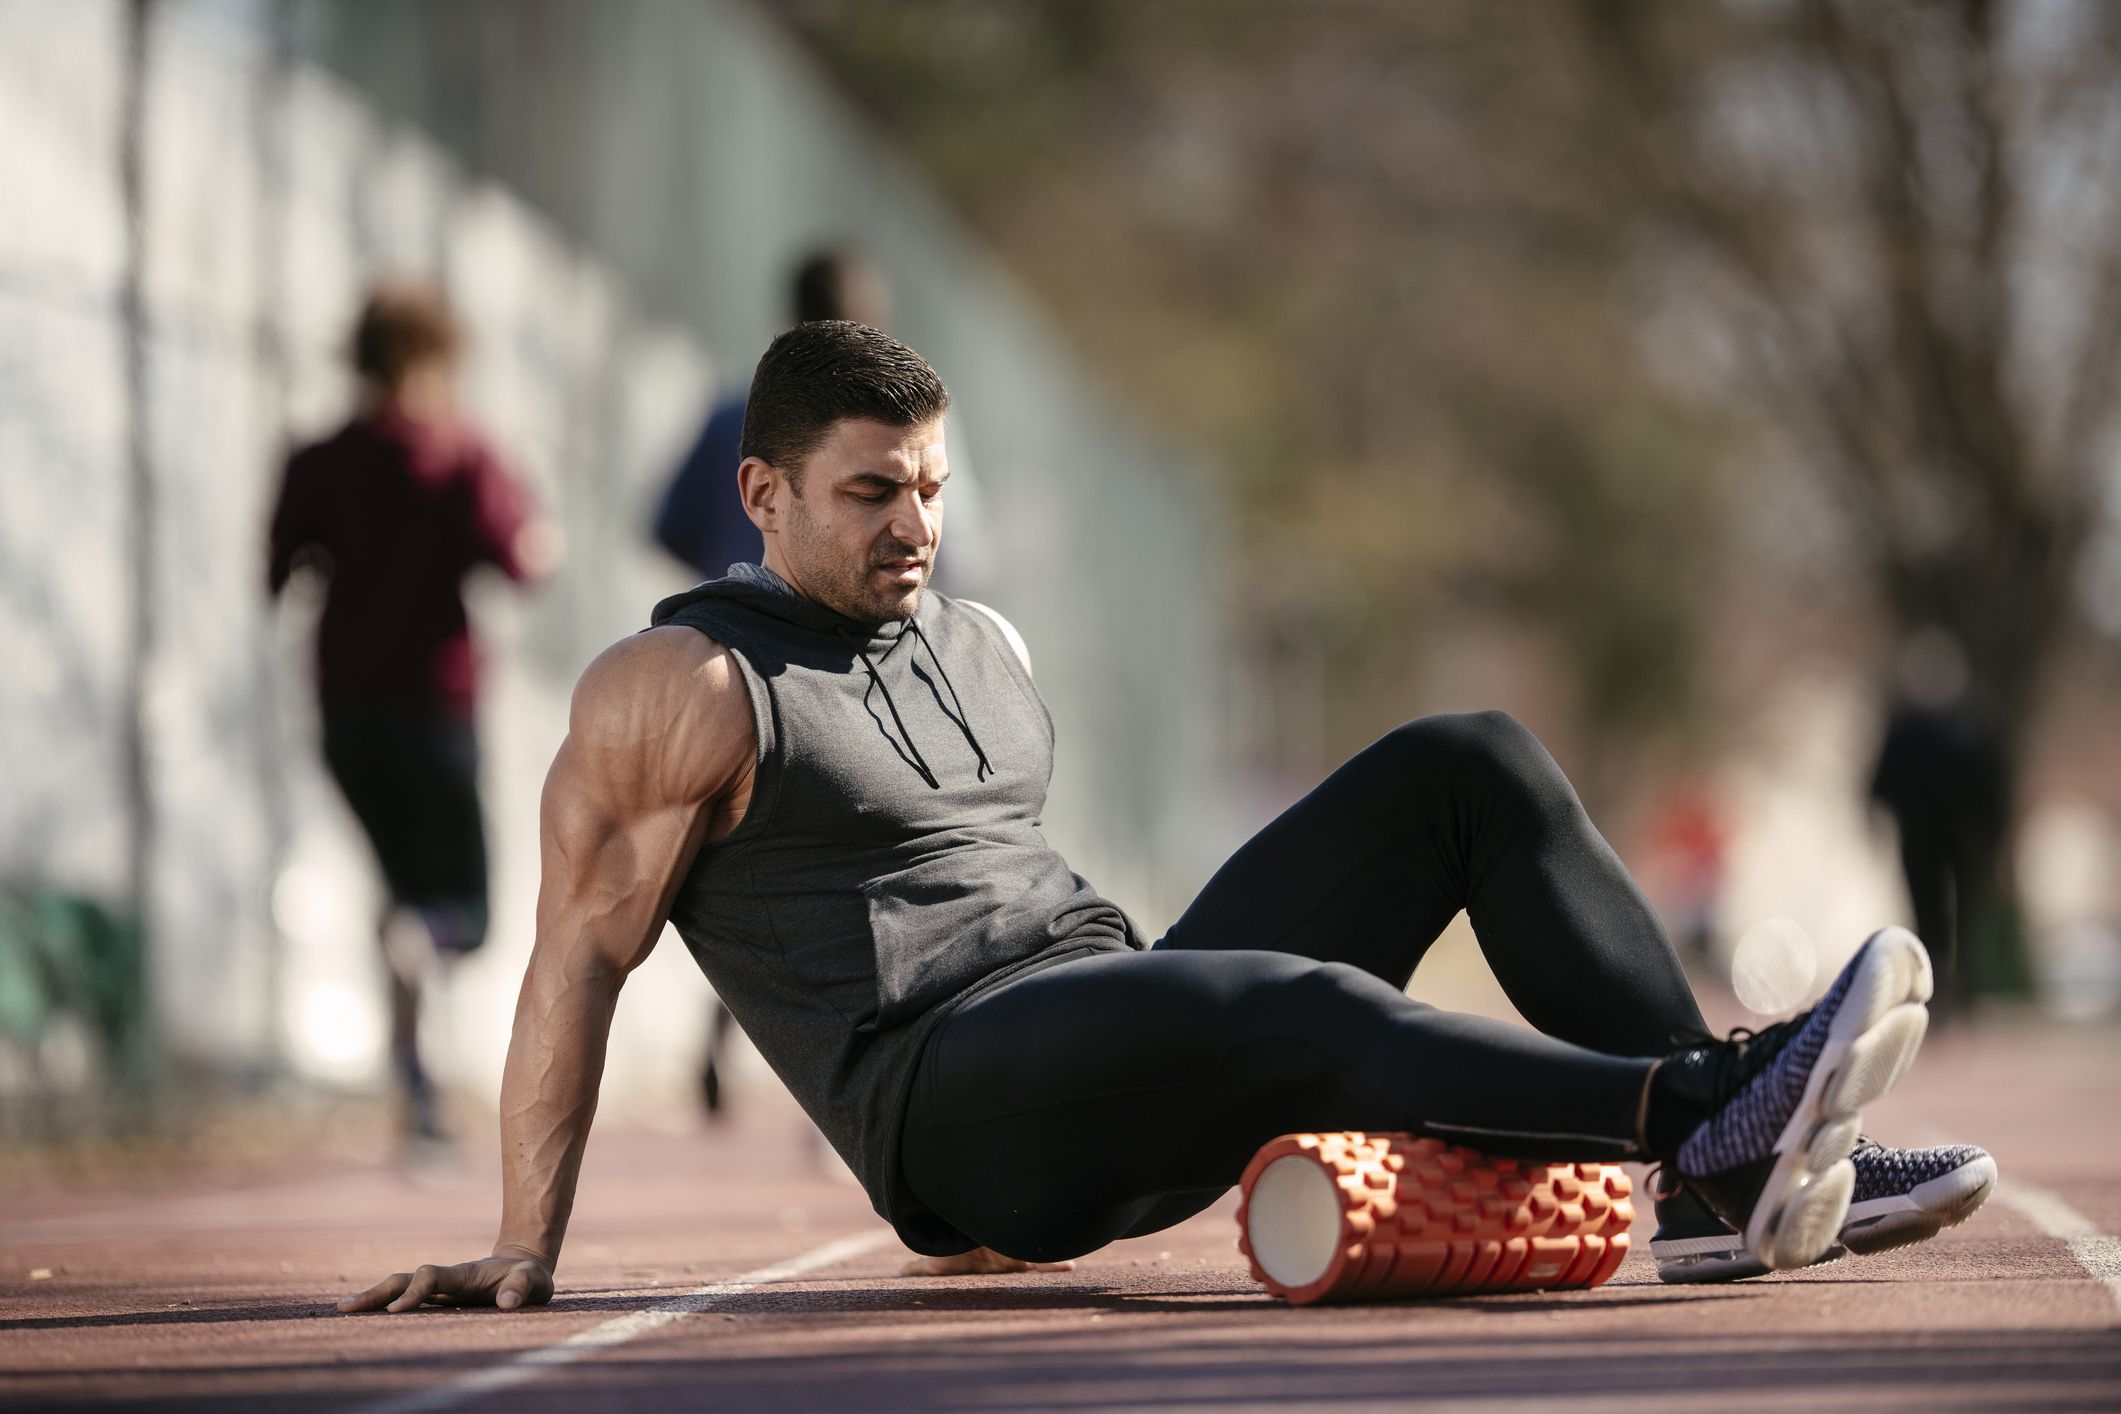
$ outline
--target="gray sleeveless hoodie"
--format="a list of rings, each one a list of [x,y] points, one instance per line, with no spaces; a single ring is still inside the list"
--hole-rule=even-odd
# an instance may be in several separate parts
[[[728,837],[705,846],[675,898],[670,921],[754,1043],[860,1179],[877,1210],[913,1249],[939,1255],[974,1246],[908,1194],[898,1171],[899,1132],[910,1080],[932,1026],[968,995],[1023,970],[1077,952],[1140,948],[1140,933],[1121,911],[1073,873],[1039,830],[1053,759],[1052,719],[1002,632],[988,617],[930,590],[914,619],[874,627],[799,597],[753,566],[657,604],[651,624],[691,626],[730,648],[749,691],[757,738],[756,780],[745,817]]]

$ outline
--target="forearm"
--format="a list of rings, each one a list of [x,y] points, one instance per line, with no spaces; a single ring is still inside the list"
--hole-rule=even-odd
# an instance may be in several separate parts
[[[504,1074],[501,1102],[503,1214],[495,1251],[532,1254],[555,1266],[564,1237],[595,1111],[611,1021],[623,972],[593,965],[563,969],[534,959],[521,991]]]

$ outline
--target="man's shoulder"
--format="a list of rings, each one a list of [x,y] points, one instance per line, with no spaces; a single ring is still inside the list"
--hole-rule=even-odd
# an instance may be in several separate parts
[[[687,698],[734,682],[736,675],[729,649],[712,636],[693,627],[665,623],[630,635],[605,648],[585,669],[577,689],[577,697],[586,692],[598,697],[615,696],[630,698],[665,695]]]
[[[688,735],[698,730],[717,736],[734,729],[749,733],[752,721],[746,689],[729,649],[708,635],[690,627],[666,626],[651,628],[614,643],[588,665],[577,684],[570,713],[570,733],[597,742],[635,742],[675,731]]]
[[[570,802],[602,802],[605,808],[632,811],[691,805],[724,799],[741,789],[755,758],[756,735],[743,686],[724,648],[688,629],[651,629],[618,642],[598,655],[581,674],[570,705],[567,734],[547,790],[548,809],[565,809]]]

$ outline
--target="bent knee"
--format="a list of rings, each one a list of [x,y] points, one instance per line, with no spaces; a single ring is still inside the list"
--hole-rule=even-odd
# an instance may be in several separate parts
[[[1499,709],[1488,709],[1474,712],[1432,714],[1407,721],[1387,735],[1389,739],[1418,749],[1497,753],[1520,747],[1527,742],[1536,743],[1536,737],[1509,712]]]
[[[1534,734],[1507,711],[1493,709],[1471,713],[1430,715],[1409,721],[1389,733],[1382,743],[1403,759],[1432,766],[1440,763],[1519,770],[1551,760]]]
[[[1515,801],[1537,809],[1557,808],[1574,800],[1573,790],[1551,755],[1531,731],[1505,710],[1488,710],[1474,713],[1433,715],[1409,721],[1389,734],[1380,744],[1404,779],[1432,788],[1469,790],[1485,802]]]

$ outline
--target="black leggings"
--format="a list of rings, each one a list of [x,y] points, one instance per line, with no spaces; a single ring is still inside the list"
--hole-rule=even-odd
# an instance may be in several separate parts
[[[1152,951],[1088,954],[1038,969],[968,1000],[936,1029],[915,1079],[900,1150],[906,1182],[925,1205],[974,1241],[1020,1259],[1059,1260],[1171,1225],[1213,1203],[1265,1141],[1290,1131],[1355,1129],[1420,1132],[1504,1155],[1564,1160],[1641,1158],[1636,1126],[1650,1061],[1703,1024],[1675,953],[1653,913],[1541,744],[1504,713],[1428,717],[1400,727],[1350,761],[1239,849]],[[1460,909],[1467,911],[1489,965],[1517,1009],[1539,1030],[1429,1008],[1403,995],[1420,957]]]

